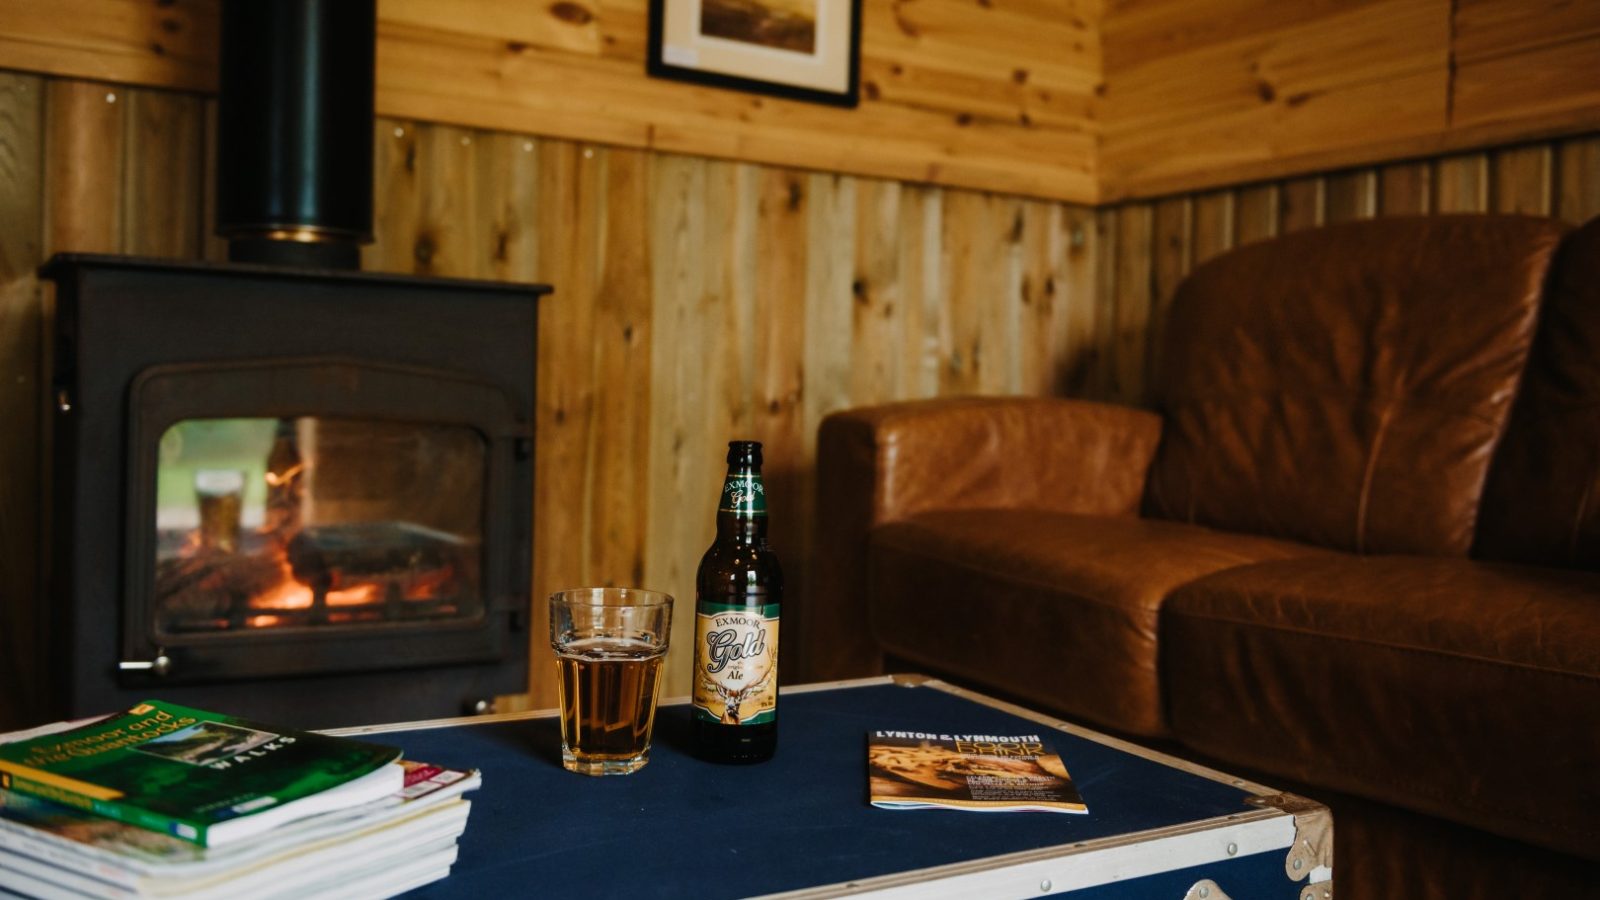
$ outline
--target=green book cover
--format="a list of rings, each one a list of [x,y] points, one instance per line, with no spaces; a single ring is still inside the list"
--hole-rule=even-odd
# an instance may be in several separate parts
[[[403,778],[397,749],[341,738],[290,730],[158,701],[144,701],[123,713],[77,728],[0,745],[0,787],[41,797],[207,846],[231,842],[302,816],[370,801],[399,789]]]

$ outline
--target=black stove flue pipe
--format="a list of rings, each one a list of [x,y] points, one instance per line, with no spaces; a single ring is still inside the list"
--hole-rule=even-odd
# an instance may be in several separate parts
[[[359,268],[359,246],[371,240],[376,0],[224,0],[222,15],[218,138],[217,233],[229,240],[229,259],[234,261],[334,268]]]

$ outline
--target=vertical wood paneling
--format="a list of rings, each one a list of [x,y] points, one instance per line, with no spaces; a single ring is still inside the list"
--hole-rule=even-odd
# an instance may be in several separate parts
[[[1279,233],[1289,233],[1319,226],[1325,221],[1325,184],[1322,178],[1313,176],[1285,181],[1280,185]]]
[[[755,285],[753,294],[754,436],[764,443],[764,480],[769,499],[769,538],[784,567],[789,598],[803,603],[811,537],[808,499],[813,495],[812,467],[807,463],[810,438],[805,429],[805,412],[802,405],[805,382],[807,267],[807,176],[792,169],[758,169],[753,173],[754,211],[752,257],[755,264]],[[800,634],[791,616],[790,625],[780,628],[780,659],[791,659]]]
[[[1096,332],[1098,269],[1100,261],[1098,216],[1092,209],[1075,207],[1065,207],[1063,217],[1067,245],[1065,290],[1065,354],[1057,364],[1057,384],[1062,393],[1075,396],[1087,395],[1092,382],[1095,360],[1094,340]]]
[[[1094,214],[1096,236],[1093,293],[1092,337],[1082,360],[1087,371],[1086,386],[1083,394],[1093,399],[1103,400],[1114,396],[1116,374],[1117,282],[1121,207],[1098,209]]]
[[[191,95],[137,89],[124,91],[126,155],[122,175],[124,180],[120,246],[123,251],[134,255],[186,259],[201,255],[205,194],[201,180],[206,170],[201,160],[205,141],[204,101]]]
[[[535,281],[538,277],[538,242],[537,211],[541,206],[538,192],[539,170],[539,141],[529,136],[481,131],[477,136],[478,144],[475,179],[477,193],[475,209],[482,220],[473,269],[483,278],[506,281]],[[638,209],[628,213],[638,218]]]
[[[45,255],[57,252],[118,252],[121,248],[124,197],[123,180],[126,96],[119,89],[94,82],[56,81],[47,82],[45,160]]]
[[[1434,167],[1434,211],[1439,213],[1462,212],[1482,212],[1488,210],[1489,194],[1489,181],[1486,155],[1474,153],[1447,157],[1438,160]]]
[[[1193,263],[1197,265],[1232,248],[1235,229],[1234,222],[1234,194],[1230,191],[1218,191],[1197,195],[1193,200]]]
[[[994,334],[996,321],[1007,305],[1006,284],[1008,258],[1006,242],[1007,229],[1015,226],[996,197],[966,190],[944,191],[943,238],[944,283],[947,290],[948,325],[940,381],[941,394],[971,394],[1000,391],[1005,361],[998,345],[1000,335]]]
[[[806,268],[802,298],[803,316],[801,354],[804,382],[801,392],[800,453],[791,460],[798,473],[791,479],[797,490],[786,499],[800,526],[797,543],[779,557],[801,577],[811,554],[811,527],[815,513],[814,473],[817,430],[824,415],[853,405],[850,396],[852,341],[854,246],[857,241],[857,178],[813,173],[804,176],[806,183],[804,213]]]
[[[1115,379],[1110,396],[1121,402],[1137,405],[1145,402],[1149,329],[1152,301],[1153,207],[1148,202],[1124,205],[1118,212],[1117,245],[1117,261],[1115,275],[1115,314],[1116,328],[1114,349]]]
[[[203,134],[201,188],[203,206],[201,220],[201,255],[205,260],[216,262],[226,261],[228,256],[228,242],[216,233],[217,219],[218,139],[218,104],[216,98],[206,98],[203,103]]]
[[[754,289],[756,281],[754,250],[755,189],[754,167],[748,164],[713,161],[707,163],[705,207],[718,212],[708,217],[709,240],[705,248],[704,264],[709,274],[711,294],[717,299],[714,344],[723,356],[709,429],[720,429],[736,440],[751,438],[754,370]]]
[[[806,435],[813,435],[823,416],[851,405],[852,359],[854,348],[850,339],[854,300],[853,281],[856,234],[857,181],[854,177],[814,173],[808,176],[807,237],[808,256],[805,303],[806,317],[804,414]]]
[[[1378,197],[1376,172],[1368,168],[1334,174],[1327,178],[1325,192],[1325,222],[1332,223],[1370,218],[1376,214]]]
[[[1533,145],[1497,151],[1492,157],[1492,209],[1497,212],[1549,215],[1552,204],[1552,151],[1548,145]]]
[[[1378,201],[1378,212],[1382,215],[1415,215],[1427,213],[1431,206],[1432,172],[1428,162],[1409,162],[1385,166],[1379,170]]]
[[[996,229],[990,233],[999,239],[998,252],[993,258],[992,278],[979,296],[984,316],[982,353],[984,364],[981,383],[983,393],[1015,393],[1021,390],[1023,372],[1021,355],[1017,351],[1022,341],[1022,282],[1025,254],[1025,221],[1024,202],[1016,196],[995,197]]]
[[[805,369],[806,374],[805,413],[807,434],[811,434],[826,414],[851,405],[850,388],[852,381],[852,340],[854,249],[856,241],[857,179],[847,176],[814,173],[808,176],[807,235],[808,258],[805,302],[806,316]]]
[[[707,434],[703,421],[712,398],[709,368],[716,365],[718,353],[677,352],[651,353],[650,487],[644,585],[672,592],[675,585],[691,584],[696,565],[713,532],[718,450],[727,436]],[[714,300],[699,254],[710,238],[704,201],[706,172],[702,162],[682,156],[661,156],[654,161],[651,194],[651,282],[653,330],[658,347],[710,348],[713,335],[708,333],[707,308]],[[686,654],[692,654],[693,616],[675,615],[665,682],[665,694],[685,694],[690,686]]]
[[[442,125],[424,125],[419,128],[416,145],[416,166],[419,185],[416,228],[412,240],[412,271],[418,274],[452,274],[469,277],[481,276],[479,247],[489,242],[478,240],[481,220],[477,207],[478,193],[475,182],[478,169],[475,137],[472,130]]]
[[[415,236],[420,216],[418,180],[418,127],[414,123],[380,119],[375,123],[374,146],[374,242],[363,247],[363,266],[368,269],[389,272],[410,272],[417,266]]]
[[[1600,136],[1562,141],[1557,150],[1559,191],[1557,205],[1557,215],[1576,226],[1600,214]]]
[[[1152,273],[1152,306],[1147,353],[1148,360],[1147,383],[1154,388],[1159,386],[1163,359],[1166,314],[1178,286],[1192,266],[1192,205],[1187,197],[1160,200],[1154,205]]]
[[[648,207],[650,183],[648,154],[638,150],[612,149],[602,153],[599,177],[604,194],[600,201],[602,219],[595,234],[599,271],[595,282],[592,372],[596,412],[586,454],[592,474],[590,531],[583,580],[604,585],[643,586],[644,554],[650,497],[648,490],[651,410],[652,309],[650,289],[651,244],[648,223],[637,211]]]
[[[40,378],[42,331],[40,295],[35,271],[42,259],[41,233],[43,172],[44,82],[37,77],[0,73],[0,421],[5,422],[7,438],[0,445],[0,566],[0,679],[12,688],[0,693],[0,721],[35,719],[34,704],[43,697],[44,686],[23,681],[23,673],[31,671],[40,646],[38,609],[33,602],[37,589]]]
[[[1233,245],[1237,246],[1273,237],[1278,233],[1279,197],[1276,183],[1243,188],[1236,191],[1235,208],[1235,231]]]
[[[851,291],[853,299],[850,338],[854,356],[850,396],[854,402],[882,402],[900,397],[901,355],[904,351],[900,247],[901,184],[894,182],[864,178],[857,180],[856,240]]]
[[[905,307],[905,323],[902,383],[907,398],[927,398],[938,394],[944,341],[944,272],[942,263],[944,191],[938,188],[908,185],[902,189],[902,196],[899,257]]]
[[[1018,289],[1020,302],[1019,335],[1016,356],[1021,368],[1018,390],[1030,394],[1052,394],[1058,390],[1057,363],[1066,353],[1068,299],[1065,295],[1066,240],[1062,228],[1062,207],[1058,204],[1031,200],[1023,206],[1023,267]]]

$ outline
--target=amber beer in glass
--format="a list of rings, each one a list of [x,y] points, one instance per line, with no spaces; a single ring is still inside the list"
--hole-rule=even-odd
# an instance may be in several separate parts
[[[199,541],[203,548],[231,553],[238,551],[246,473],[235,470],[198,470],[195,477],[195,484],[199,514]]]
[[[642,768],[647,761],[660,684],[661,665],[668,648],[672,597],[658,592],[626,588],[590,588],[557,592],[551,596],[551,640],[557,659],[563,766],[571,771],[592,775],[628,774]]]
[[[727,455],[728,470],[718,506],[716,538],[703,557],[697,573],[697,584],[692,729],[697,755],[710,761],[734,763],[759,762],[771,757],[776,747],[778,686],[778,629],[783,580],[777,557],[768,544],[766,496],[761,474],[762,452],[759,442],[733,441]]]

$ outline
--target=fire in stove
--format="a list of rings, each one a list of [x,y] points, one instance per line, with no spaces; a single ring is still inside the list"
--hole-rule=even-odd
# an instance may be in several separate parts
[[[249,629],[342,626],[455,618],[478,612],[482,445],[468,429],[368,421],[287,419],[188,420],[170,428],[162,441],[158,486],[155,588],[158,628],[168,635]]]

